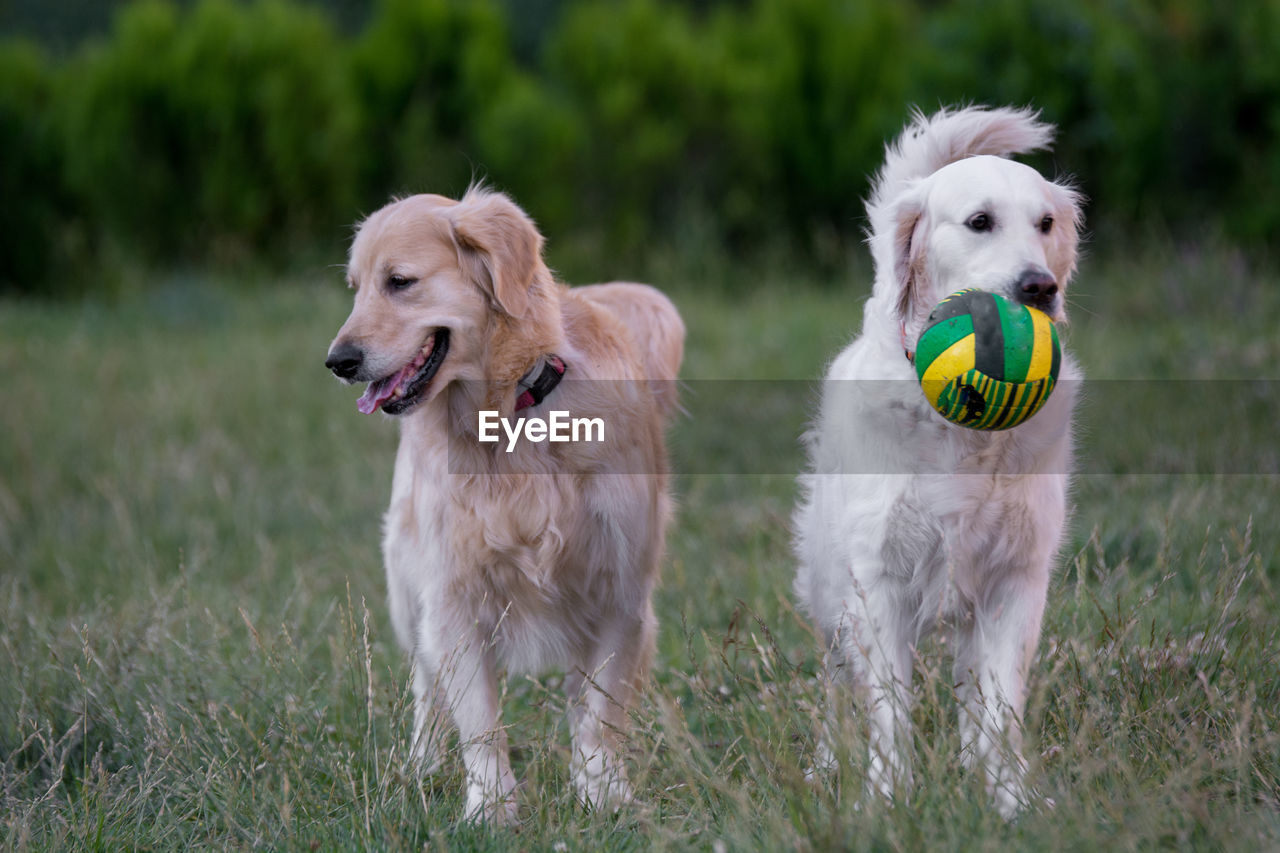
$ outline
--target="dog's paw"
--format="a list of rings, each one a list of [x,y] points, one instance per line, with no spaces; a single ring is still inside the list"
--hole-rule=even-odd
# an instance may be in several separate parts
[[[424,778],[436,775],[440,770],[443,764],[445,752],[444,745],[440,741],[430,742],[420,739],[414,746],[410,754],[409,765],[413,772],[420,777]]]
[[[612,750],[598,749],[585,753],[578,748],[571,766],[572,780],[580,803],[586,808],[611,812],[616,812],[619,808],[633,799],[633,791],[627,779],[625,767],[620,757]]]
[[[634,797],[632,788],[621,768],[592,773],[585,769],[579,769],[574,775],[574,784],[580,804],[589,809],[615,812],[624,805],[631,802]]]
[[[1017,821],[1024,813],[1038,810],[1049,811],[1057,807],[1054,799],[1043,794],[1034,788],[1016,787],[1018,788],[1001,787],[991,793],[997,811],[1003,819],[1009,822]]]
[[[480,785],[472,783],[467,786],[467,800],[464,817],[468,821],[474,823],[483,823],[499,826],[514,826],[518,820],[518,809],[514,789],[502,794],[486,789]]]
[[[446,752],[448,732],[443,719],[429,709],[426,704],[421,701],[416,705],[410,754],[410,767],[421,777],[433,776],[441,769]]]
[[[811,764],[804,770],[804,777],[807,783],[814,785],[824,784],[827,780],[835,774],[838,769],[838,760],[834,752],[824,738],[819,740],[815,748]]]
[[[999,787],[992,794],[997,813],[1008,823],[1016,819],[1026,804],[1023,797],[1005,787]]]

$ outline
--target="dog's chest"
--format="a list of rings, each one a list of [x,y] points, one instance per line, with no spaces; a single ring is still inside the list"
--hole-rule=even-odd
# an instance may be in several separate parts
[[[495,641],[501,657],[511,671],[536,671],[578,658],[598,631],[603,609],[639,595],[642,579],[618,560],[633,552],[619,537],[620,526],[609,522],[570,476],[460,477],[411,464],[404,469],[397,468],[392,501],[387,513],[384,547],[392,596],[400,589],[425,606],[476,625]]]
[[[1040,564],[1040,556],[1059,535],[1061,506],[1064,500],[1065,478],[1048,475],[1022,476],[968,474],[918,479],[891,509],[886,524],[883,554],[887,570],[904,581],[915,593],[923,611],[939,616],[963,616],[968,608],[986,598],[989,590],[1010,576],[1029,571]]]

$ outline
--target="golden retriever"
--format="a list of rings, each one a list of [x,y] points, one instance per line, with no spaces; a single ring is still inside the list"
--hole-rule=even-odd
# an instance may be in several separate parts
[[[868,206],[875,277],[860,336],[838,355],[828,370],[819,414],[808,437],[810,467],[793,523],[799,566],[795,593],[826,638],[828,676],[833,685],[831,718],[844,702],[842,684],[863,692],[870,723],[869,788],[885,795],[906,792],[912,783],[908,747],[914,646],[943,617],[954,626],[955,674],[965,760],[979,767],[1000,813],[1010,817],[1029,800],[1020,745],[1026,674],[1036,649],[1049,581],[1064,526],[1072,453],[1071,418],[1080,370],[1066,353],[1055,393],[1036,416],[1005,432],[981,432],[950,424],[932,411],[918,385],[909,353],[933,306],[950,292],[971,287],[987,289],[1065,320],[1065,291],[1076,267],[1080,210],[1078,193],[1005,156],[1046,146],[1053,132],[1028,110],[970,108],[917,118],[888,150]],[[820,734],[815,771],[834,764],[828,720]]]
[[[664,435],[683,349],[684,326],[671,301],[650,286],[626,283],[570,288],[556,281],[542,259],[543,238],[527,215],[506,194],[473,187],[459,202],[433,194],[396,200],[365,219],[352,242],[347,272],[355,306],[331,345],[325,365],[346,382],[369,382],[358,408],[397,416],[401,434],[383,540],[391,617],[399,642],[411,657],[415,711],[412,754],[423,773],[435,770],[443,754],[446,720],[450,718],[460,737],[468,818],[508,823],[516,819],[515,788],[499,704],[499,667],[514,673],[564,667],[571,708],[572,777],[579,800],[596,808],[615,808],[632,797],[619,749],[631,705],[645,678],[654,648],[656,622],[651,603],[671,513]],[[486,438],[482,420],[530,423],[555,411],[599,423],[576,441],[539,440],[535,431]]]

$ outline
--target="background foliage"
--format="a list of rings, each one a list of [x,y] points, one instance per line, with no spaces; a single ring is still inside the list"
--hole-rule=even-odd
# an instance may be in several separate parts
[[[1090,219],[1202,232],[1207,217],[1233,241],[1264,243],[1280,224],[1280,5],[1264,0],[1236,10],[1208,0],[1124,0],[870,3],[833,0],[742,0],[689,4],[660,0],[545,0],[533,4],[431,0],[383,0],[363,15],[350,3],[301,4],[296,0],[139,0],[120,4],[109,28],[61,41],[21,2],[1,18],[13,32],[43,36],[45,48],[11,38],[0,45],[0,286],[26,292],[95,288],[105,261],[164,265],[265,259],[287,265],[314,248],[332,258],[350,222],[396,193],[428,190],[457,195],[475,177],[512,191],[555,242],[569,239],[623,257],[688,234],[727,252],[787,244],[819,264],[841,259],[837,246],[860,233],[861,202],[885,141],[903,125],[909,107],[969,102],[1035,104],[1061,129],[1058,147],[1036,165],[1071,174],[1093,200]]]

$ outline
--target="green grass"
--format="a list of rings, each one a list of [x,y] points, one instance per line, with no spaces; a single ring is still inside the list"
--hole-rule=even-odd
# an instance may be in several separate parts
[[[200,276],[167,278],[113,303],[0,303],[0,842],[7,848],[549,849],[817,849],[1084,849],[1164,846],[1253,850],[1280,845],[1280,681],[1277,664],[1280,493],[1275,475],[1164,474],[1094,459],[1074,490],[1075,518],[1052,591],[1027,717],[1036,787],[1057,802],[1008,826],[994,815],[974,778],[960,770],[947,663],[936,643],[924,648],[917,677],[916,791],[909,803],[856,802],[862,761],[853,727],[843,779],[818,789],[803,782],[817,699],[815,640],[790,599],[789,521],[808,384],[856,327],[866,282],[856,273],[822,287],[775,272],[717,267],[707,288],[703,271],[673,263],[654,277],[675,296],[690,329],[685,375],[693,392],[715,399],[704,380],[794,380],[758,402],[775,435],[747,462],[698,400],[674,430],[680,504],[657,608],[662,625],[654,684],[637,710],[629,760],[640,802],[614,817],[582,812],[567,789],[568,742],[558,676],[510,680],[505,706],[522,793],[522,826],[501,832],[461,823],[461,776],[455,759],[436,780],[406,776],[406,667],[390,633],[377,543],[396,439],[394,423],[356,415],[354,393],[325,376],[322,353],[348,308],[337,274],[235,287]],[[1280,279],[1221,251],[1195,255],[1152,250],[1132,259],[1087,262],[1076,288],[1069,344],[1095,378],[1268,379],[1280,353]],[[1187,403],[1174,398],[1155,410],[1087,412],[1097,447],[1139,460]],[[1221,423],[1217,431],[1275,429],[1264,413],[1253,424]]]

